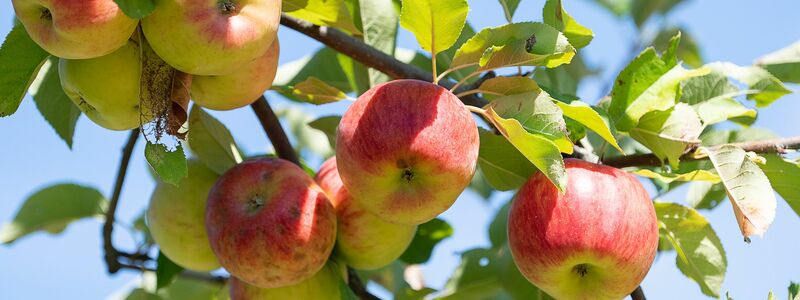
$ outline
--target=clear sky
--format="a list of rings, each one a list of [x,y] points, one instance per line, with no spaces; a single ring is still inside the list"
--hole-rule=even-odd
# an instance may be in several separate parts
[[[72,151],[63,143],[40,115],[30,97],[26,97],[17,113],[0,121],[0,223],[11,221],[23,199],[39,188],[61,182],[74,182],[92,186],[109,196],[113,184],[121,148],[127,136],[127,132],[113,132],[98,127],[83,116],[78,122]],[[108,277],[102,258],[100,233],[102,224],[92,219],[72,224],[62,235],[55,237],[40,233],[23,239],[9,246],[0,246],[0,299],[103,299],[139,277],[138,273],[125,271]],[[700,43],[706,61],[729,61],[747,66],[756,58],[800,40],[797,22],[800,3],[795,0],[751,1],[719,1],[691,1],[676,8],[668,22],[686,27]],[[727,253],[728,269],[722,290],[736,299],[764,299],[770,290],[775,291],[779,299],[785,299],[789,280],[800,281],[797,256],[800,219],[780,197],[776,219],[764,238],[754,238],[750,245],[743,243],[729,203],[725,202],[712,212],[703,211],[721,239]],[[496,194],[488,203],[470,191],[463,194],[452,208],[441,216],[455,228],[455,235],[437,248],[431,261],[423,268],[428,286],[441,288],[459,261],[459,253],[472,248],[489,245],[486,229],[497,208],[510,198],[511,194]],[[595,40],[581,52],[591,65],[603,68],[602,76],[585,81],[578,94],[587,102],[594,103],[598,94],[616,74],[625,59],[634,32],[631,25],[618,21],[588,0],[565,1],[565,8],[581,23],[594,30]],[[642,285],[649,299],[705,299],[696,283],[683,276],[675,266],[675,253],[659,257]],[[128,225],[145,207],[154,185],[143,157],[143,143],[138,143],[119,206],[118,220]],[[251,111],[246,109],[213,114],[228,126],[243,149],[250,153],[270,150],[269,143]],[[761,110],[756,126],[769,128],[783,136],[800,135],[800,96],[794,94],[783,98],[768,108]],[[297,59],[320,47],[318,43],[283,27],[280,32],[282,63]],[[471,10],[469,20],[476,29],[505,23],[500,6],[493,0],[470,0]],[[514,21],[540,20],[543,0],[523,0]],[[345,103],[319,107],[297,105],[311,116],[341,114],[346,107]],[[13,11],[10,1],[1,1],[0,6],[0,33],[3,37],[11,28]],[[124,228],[119,227],[115,236],[122,248],[131,246],[131,238]],[[401,47],[418,49],[409,32],[402,31],[399,43]],[[678,190],[662,200],[684,203],[685,190]],[[290,103],[276,99],[273,104],[278,108],[287,107]],[[798,91],[798,85],[789,87]]]

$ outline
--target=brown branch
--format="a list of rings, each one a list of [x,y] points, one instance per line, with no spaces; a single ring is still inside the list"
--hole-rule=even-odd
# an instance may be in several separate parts
[[[262,95],[258,100],[251,104],[251,107],[257,116],[260,123],[275,149],[277,156],[281,158],[292,162],[298,165],[300,165],[298,156],[291,144],[285,132],[282,127],[278,118],[270,106],[266,98]]]
[[[640,285],[629,295],[631,296],[631,300],[646,300],[643,290]]]
[[[368,292],[366,288],[361,281],[361,280],[356,271],[350,267],[348,267],[347,270],[348,279],[348,283],[352,291],[362,300],[381,300],[377,297]]]
[[[800,136],[786,138],[738,143],[733,144],[741,148],[746,151],[750,151],[763,154],[772,153],[784,153],[788,150],[794,149],[795,150],[800,149]],[[662,163],[654,154],[636,154],[634,155],[609,157],[604,159],[602,163],[619,168],[637,166],[660,166]],[[679,158],[682,161],[688,161],[704,159],[707,157],[697,157],[692,153],[695,151],[690,151]]]
[[[122,155],[112,196],[111,196],[108,207],[105,213],[105,221],[103,228],[104,255],[108,270],[111,274],[116,273],[122,266],[118,259],[120,252],[115,249],[112,242],[112,237],[115,219],[115,215],[131,156],[135,145],[140,133],[139,128],[131,130],[128,140],[122,150]]]
[[[343,54],[344,54],[360,62],[366,66],[380,71],[395,79],[416,79],[431,82],[433,79],[432,74],[414,66],[404,63],[389,55],[378,50],[355,38],[337,29],[324,26],[315,25],[309,22],[292,17],[286,14],[282,14],[281,20],[281,24],[312,38]],[[488,102],[476,95],[470,95],[460,98],[465,104],[479,107],[483,106]],[[450,80],[443,80],[438,83],[447,88],[452,88],[456,83]],[[462,87],[454,91],[457,94],[468,89],[470,87]]]

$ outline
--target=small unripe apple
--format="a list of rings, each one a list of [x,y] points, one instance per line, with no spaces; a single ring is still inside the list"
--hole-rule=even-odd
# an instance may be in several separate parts
[[[478,152],[479,140],[476,124],[468,110],[455,95],[446,89],[428,82],[413,80],[396,80],[373,87],[358,98],[345,113],[338,128],[336,151],[339,172],[344,183],[354,200],[360,203],[365,209],[390,222],[415,225],[427,222],[449,208],[470,182],[475,170]]]
[[[274,288],[260,288],[246,283],[234,277],[230,277],[230,294],[231,300],[309,300],[340,299],[340,281],[343,279],[342,274],[347,272],[340,267],[344,267],[332,262],[328,262],[322,269],[310,278],[297,284]]]
[[[615,168],[573,159],[565,159],[568,180],[566,192],[562,194],[540,171],[534,174],[520,189],[509,211],[508,228],[508,241],[513,258],[520,271],[530,282],[557,299],[621,299],[632,292],[641,282],[649,270],[655,256],[658,242],[658,227],[653,203],[644,188],[637,179],[623,171]]]
[[[188,176],[181,180],[177,187],[165,182],[158,182],[151,196],[147,212],[147,223],[154,241],[158,244],[161,252],[177,264],[187,269],[204,272],[213,270],[220,267],[218,260],[211,249],[205,227],[205,213],[208,194],[219,176],[197,160],[188,160]]]
[[[109,54],[126,44],[136,28],[138,21],[127,17],[119,8],[113,0],[12,0],[17,17],[24,26],[29,35],[38,45],[51,54],[58,57],[72,59],[84,59],[93,58]]]
[[[272,288],[296,284],[311,277],[323,267],[334,246],[336,235],[336,216],[333,206],[319,186],[299,167],[285,160],[272,158],[259,158],[245,161],[233,167],[220,177],[209,194],[206,215],[206,227],[211,245],[222,266],[232,275],[250,284],[263,288]]]
[[[281,12],[282,0],[209,0],[203,1],[181,0],[155,0],[155,10],[141,21],[143,32],[155,52],[166,62],[182,72],[197,75],[225,75],[238,71],[251,61],[263,55],[268,49],[276,38]]]
[[[327,194],[337,211],[338,228],[336,246],[333,254],[342,261],[356,269],[369,270],[380,268],[389,264],[403,254],[413,239],[417,229],[416,225],[395,224],[383,220],[362,208],[359,202],[353,201],[351,196],[343,185],[338,173],[335,158],[329,158],[321,167],[315,180]]]
[[[105,128],[113,130],[126,130],[138,127],[143,123],[148,122],[154,117],[147,107],[140,107],[140,85],[141,69],[140,48],[137,42],[130,40],[125,45],[112,53],[97,58],[76,60],[70,59],[59,59],[59,74],[62,87],[65,93],[86,116],[95,123]]]
[[[250,62],[240,70],[227,75],[213,76],[194,76],[191,89],[191,96],[195,103],[203,107],[214,110],[231,110],[251,104],[261,96],[272,84],[276,74],[280,49],[277,38],[266,53],[257,59]]]

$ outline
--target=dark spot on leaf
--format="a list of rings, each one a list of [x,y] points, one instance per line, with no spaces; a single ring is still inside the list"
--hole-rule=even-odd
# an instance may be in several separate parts
[[[625,84],[625,81],[624,81],[620,79],[618,79],[617,82],[618,86],[621,86]]]
[[[533,48],[536,44],[537,41],[536,36],[537,35],[533,34],[526,40],[526,51],[528,52],[532,52]]]

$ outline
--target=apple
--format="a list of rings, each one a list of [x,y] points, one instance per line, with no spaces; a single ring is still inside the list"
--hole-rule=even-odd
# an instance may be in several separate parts
[[[567,189],[563,195],[540,171],[533,175],[520,189],[509,211],[508,228],[508,240],[512,256],[521,273],[533,284],[557,299],[621,299],[632,292],[642,281],[650,268],[655,256],[658,243],[658,229],[654,206],[646,191],[638,180],[625,172],[615,168],[573,159],[566,159]]]
[[[199,106],[214,110],[229,110],[239,108],[250,104],[259,98],[272,84],[276,74],[280,49],[279,43],[276,39],[265,54],[247,64],[243,69],[227,75],[213,76],[194,76],[191,89],[191,97]]]
[[[110,54],[96,58],[76,60],[70,59],[59,59],[59,74],[62,87],[65,93],[90,120],[105,128],[113,130],[126,130],[138,127],[143,123],[148,122],[154,117],[147,107],[140,107],[140,83],[141,71],[139,45],[133,40],[129,40],[125,45]]]
[[[338,128],[336,147],[338,169],[345,186],[355,200],[367,210],[388,221],[403,224],[422,224],[432,219],[449,208],[470,182],[475,170],[479,143],[477,127],[468,110],[455,95],[446,89],[428,82],[413,80],[396,80],[373,87],[358,98],[345,113]]]
[[[139,21],[132,19],[124,14],[113,0],[12,0],[16,15],[25,28],[32,40],[52,55],[63,58],[74,59],[85,59],[99,57],[113,52],[124,45],[132,35]]]
[[[225,269],[232,275],[250,284],[263,288],[272,288],[295,284],[310,278],[323,267],[333,249],[336,237],[336,214],[333,206],[319,186],[299,167],[285,160],[273,158],[258,158],[245,161],[230,169],[220,177],[209,193],[206,214],[206,228],[212,249]]]
[[[284,299],[288,300],[293,299],[315,300],[320,299],[339,299],[341,294],[340,285],[342,278],[342,273],[346,271],[334,262],[329,262],[321,270],[308,279],[297,284],[274,288],[261,288],[246,283],[234,277],[230,277],[230,294],[231,300],[280,300]]]
[[[181,180],[177,187],[163,182],[158,182],[151,196],[146,217],[147,223],[154,241],[158,244],[162,253],[177,264],[187,269],[203,272],[214,270],[220,267],[218,260],[211,249],[205,227],[205,211],[209,192],[219,176],[197,160],[188,160],[188,176]]]
[[[325,191],[336,209],[338,225],[336,245],[334,249],[334,256],[356,269],[369,270],[377,269],[387,265],[401,256],[411,242],[416,232],[417,226],[391,223],[383,220],[362,208],[359,202],[354,201],[340,179],[335,158],[331,158],[323,163],[316,177],[317,184]]]
[[[195,75],[224,75],[239,71],[251,61],[263,55],[269,48],[276,38],[281,12],[281,0],[207,0],[203,1],[181,0],[155,0],[155,10],[141,22],[144,34],[155,52],[169,64],[183,72]]]

